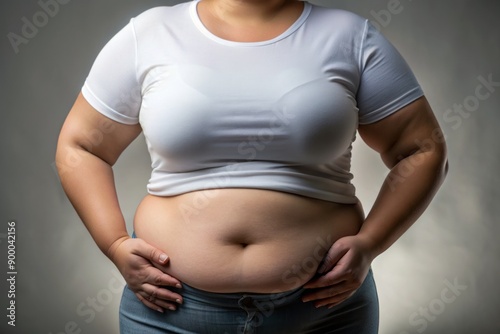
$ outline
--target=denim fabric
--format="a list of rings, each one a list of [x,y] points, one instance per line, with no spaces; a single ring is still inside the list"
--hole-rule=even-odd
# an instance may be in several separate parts
[[[354,295],[344,302],[330,309],[324,307],[316,309],[311,302],[305,303],[300,300],[306,290],[302,288],[277,294],[233,293],[215,293],[199,290],[184,284],[182,289],[172,289],[184,296],[184,303],[175,311],[167,311],[163,314],[152,310],[143,305],[129,289],[125,286],[120,307],[120,334],[158,334],[162,333],[199,334],[289,334],[297,333],[334,334],[378,334],[379,309],[377,293],[371,269],[366,280]]]

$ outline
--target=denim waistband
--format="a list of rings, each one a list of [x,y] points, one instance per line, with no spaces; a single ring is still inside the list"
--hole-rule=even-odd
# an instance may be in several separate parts
[[[272,293],[237,292],[235,293],[223,293],[211,292],[195,288],[184,283],[182,289],[174,289],[184,297],[194,300],[200,303],[205,303],[216,306],[225,307],[241,307],[246,309],[259,308],[263,305],[272,305],[273,308],[287,305],[296,301],[300,298],[304,290],[302,287],[282,292]]]

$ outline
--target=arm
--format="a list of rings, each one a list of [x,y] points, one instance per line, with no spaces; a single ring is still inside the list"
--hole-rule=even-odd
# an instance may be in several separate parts
[[[372,148],[379,153],[386,166],[391,169],[383,184],[378,196],[358,235],[367,239],[375,256],[379,255],[392,245],[420,216],[428,206],[444,179],[448,168],[444,136],[425,98],[421,98],[393,115],[374,124],[360,126],[359,132],[364,141]]]
[[[64,124],[59,137],[56,155],[56,163],[63,188],[77,212],[102,252],[112,259],[115,248],[120,242],[128,237],[124,220],[119,205],[114,183],[112,167],[123,150],[137,137],[141,130],[139,126],[128,126],[120,124],[106,118],[93,109],[80,93]]]
[[[166,291],[158,291],[157,285],[166,285],[175,286],[181,282],[165,274],[160,270],[153,267],[153,262],[160,268],[168,262],[168,258],[159,250],[141,240],[131,239],[127,233],[125,221],[120,209],[114,182],[112,167],[122,152],[141,132],[140,125],[125,125],[114,121],[97,112],[80,93],[63,126],[59,137],[56,154],[56,162],[62,185],[72,204],[101,251],[113,261],[125,278],[129,286],[147,306],[157,310],[173,306],[168,300],[180,299],[179,295]],[[155,300],[145,300],[151,296],[156,296]]]
[[[305,301],[316,300],[316,306],[335,305],[350,297],[363,282],[374,258],[389,248],[416,220],[423,213],[443,181],[447,171],[446,148],[443,135],[430,107],[425,98],[420,98],[393,114],[373,124],[359,126],[359,133],[367,144],[381,155],[383,161],[391,170],[384,182],[376,200],[361,229],[357,235],[342,238],[333,244],[318,272],[326,274],[306,284],[306,288],[323,288],[305,297]]]

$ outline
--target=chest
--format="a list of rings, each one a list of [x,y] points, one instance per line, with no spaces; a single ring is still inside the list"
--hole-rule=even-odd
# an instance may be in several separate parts
[[[350,145],[357,127],[357,112],[355,94],[349,87],[349,78],[342,75],[345,69],[336,69],[335,64],[309,64],[305,61],[285,59],[281,60],[272,54],[266,58],[239,57],[236,61],[201,61],[196,63],[183,61],[172,64],[163,64],[153,67],[145,77],[142,92],[143,96],[140,119],[149,147],[160,158],[178,162],[216,165],[221,161],[269,160],[300,164],[323,163],[340,156]]]

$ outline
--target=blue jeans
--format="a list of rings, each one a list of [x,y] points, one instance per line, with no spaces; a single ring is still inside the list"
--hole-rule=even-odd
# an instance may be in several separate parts
[[[324,307],[316,309],[311,302],[304,303],[300,299],[306,290],[301,288],[277,294],[235,293],[215,293],[199,290],[184,284],[182,289],[171,289],[183,295],[184,303],[175,311],[167,311],[163,314],[148,308],[142,304],[127,286],[124,290],[120,307],[120,334],[161,334],[165,333],[198,334],[261,334],[277,334],[308,333],[323,334],[378,334],[379,309],[377,293],[371,270],[363,284],[351,298],[330,309]]]

